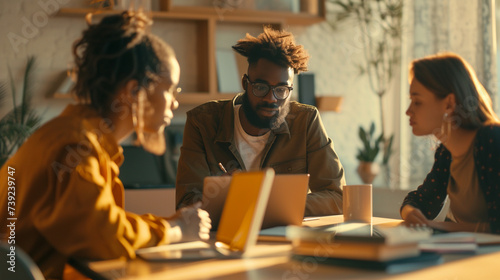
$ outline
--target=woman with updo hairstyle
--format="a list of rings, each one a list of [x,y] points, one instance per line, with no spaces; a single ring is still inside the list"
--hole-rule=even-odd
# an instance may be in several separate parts
[[[18,150],[0,170],[0,189],[8,190],[8,175],[16,179],[16,231],[15,245],[23,249],[37,264],[47,279],[61,279],[69,258],[92,259],[135,258],[135,249],[163,244],[203,239],[208,239],[211,226],[208,214],[197,205],[181,209],[171,218],[162,218],[150,214],[138,215],[123,210],[124,198],[123,184],[118,177],[120,166],[124,158],[119,143],[136,131],[138,142],[147,150],[159,155],[165,151],[164,128],[169,125],[178,104],[175,98],[180,72],[179,65],[170,46],[147,31],[152,22],[141,13],[126,12],[104,18],[97,24],[90,24],[74,47],[76,85],[73,91],[79,103],[75,105],[68,105],[60,115],[40,127]],[[7,192],[3,190],[0,194],[0,216],[3,222],[9,218]],[[4,226],[0,230],[1,240],[8,242],[8,228]]]
[[[443,53],[414,60],[410,66],[410,96],[411,102],[406,112],[413,134],[417,136],[432,135],[438,139],[440,144],[435,153],[435,161],[432,169],[422,184],[416,190],[409,193],[405,199],[401,208],[401,216],[408,225],[426,225],[442,231],[459,231],[500,233],[500,122],[492,107],[492,102],[488,93],[479,81],[472,67],[459,55],[452,53]],[[450,203],[445,222],[433,220],[441,210],[447,196]]]

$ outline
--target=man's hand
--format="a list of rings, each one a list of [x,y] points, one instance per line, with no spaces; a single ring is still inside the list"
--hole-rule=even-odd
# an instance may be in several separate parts
[[[171,227],[169,231],[170,243],[200,240],[208,240],[211,227],[211,221],[208,213],[204,210],[200,209],[201,201],[194,204],[180,209],[171,217],[167,219]]]

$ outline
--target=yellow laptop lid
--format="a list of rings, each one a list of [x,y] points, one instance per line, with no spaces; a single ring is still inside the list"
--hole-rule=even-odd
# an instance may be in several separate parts
[[[248,245],[255,245],[265,212],[274,177],[274,171],[271,167],[260,171],[242,172],[233,174],[228,193],[224,206],[216,237],[218,247],[224,247],[232,251],[238,251],[243,252],[248,249]]]

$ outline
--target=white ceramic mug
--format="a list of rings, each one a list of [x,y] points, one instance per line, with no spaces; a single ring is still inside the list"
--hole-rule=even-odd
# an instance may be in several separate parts
[[[345,185],[343,188],[343,210],[344,222],[362,222],[371,223],[372,219],[372,184],[363,184],[361,185]]]

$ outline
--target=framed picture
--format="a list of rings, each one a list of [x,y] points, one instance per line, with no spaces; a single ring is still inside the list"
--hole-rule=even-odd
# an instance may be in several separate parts
[[[224,93],[237,93],[242,91],[241,84],[241,79],[239,75],[235,54],[231,49],[217,49],[216,52],[217,72],[218,82],[218,88],[219,92]]]

